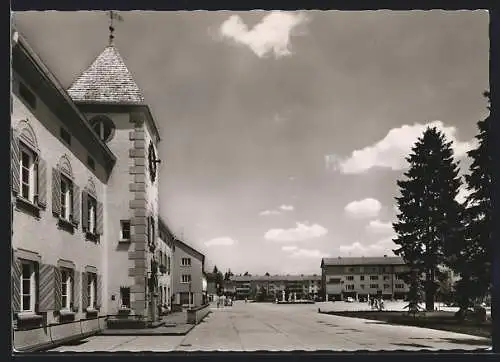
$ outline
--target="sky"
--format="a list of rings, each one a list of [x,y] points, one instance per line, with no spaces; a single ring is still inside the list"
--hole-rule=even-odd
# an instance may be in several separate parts
[[[476,123],[487,116],[487,104],[481,93],[488,88],[488,15],[486,11],[396,11],[207,12],[120,12],[124,22],[116,23],[115,44],[148,103],[161,133],[160,214],[174,232],[205,254],[209,271],[216,264],[220,270],[231,269],[234,273],[277,274],[320,273],[321,257],[394,255],[392,224],[396,213],[394,197],[399,194],[396,182],[407,168],[405,156],[428,125],[438,126],[454,144],[455,153],[465,173],[468,163],[466,152],[475,145]],[[66,89],[108,43],[108,18],[105,12],[47,12],[16,13],[12,16],[18,29]]]

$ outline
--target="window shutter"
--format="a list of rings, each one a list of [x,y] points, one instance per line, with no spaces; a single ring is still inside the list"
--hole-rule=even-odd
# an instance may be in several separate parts
[[[73,220],[72,220],[74,225],[78,225],[80,222],[80,213],[81,209],[80,200],[80,188],[75,184],[73,184]]]
[[[101,307],[102,301],[102,275],[98,274],[97,275],[96,282],[97,282],[96,303],[96,307],[99,309]]]
[[[97,202],[96,219],[96,234],[101,235],[103,234],[103,206],[102,202]]]
[[[73,296],[72,302],[73,300],[73,311],[77,311],[79,310],[80,302],[80,290],[81,286],[80,285],[80,272],[76,271],[73,271],[73,289],[72,291],[73,293],[72,298]]]
[[[38,287],[39,295],[38,301],[39,303],[39,312],[46,312],[50,310],[56,310],[55,305],[55,278],[54,273],[55,267],[51,265],[47,264],[40,264],[39,269],[39,289]]]
[[[82,301],[82,308],[84,312],[87,309],[88,305],[88,274],[87,272],[82,272],[81,275],[81,281]]]
[[[52,211],[55,216],[59,217],[61,212],[61,179],[59,170],[53,167],[52,172]]]
[[[39,158],[37,168],[37,183],[38,201],[38,205],[43,208],[45,208],[47,203],[46,198],[47,200],[47,187],[46,162],[43,158]]]
[[[55,310],[59,311],[62,307],[62,280],[61,271],[58,267],[54,267],[54,290]]]
[[[82,214],[81,216],[82,220],[82,227],[83,231],[88,231],[89,222],[88,217],[88,195],[86,191],[82,191],[82,198],[81,202],[82,202],[81,206]]]
[[[20,189],[20,155],[19,142],[18,138],[14,135],[14,131],[11,127],[11,185],[12,191],[16,194],[18,194]]]
[[[14,313],[20,311],[21,307],[21,272],[22,274],[21,264],[18,258],[14,257],[12,263],[12,293],[11,291],[12,299],[12,310]]]

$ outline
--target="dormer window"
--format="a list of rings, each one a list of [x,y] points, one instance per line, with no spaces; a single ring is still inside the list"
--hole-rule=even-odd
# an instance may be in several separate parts
[[[114,124],[111,119],[105,116],[99,115],[101,116],[96,116],[91,119],[90,123],[95,132],[98,136],[103,142],[109,142],[113,138],[114,134],[115,128]]]

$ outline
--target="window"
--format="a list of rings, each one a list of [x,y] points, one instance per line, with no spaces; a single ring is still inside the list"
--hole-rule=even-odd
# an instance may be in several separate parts
[[[61,279],[62,287],[61,289],[62,293],[62,297],[61,308],[65,310],[69,310],[71,306],[72,300],[71,301],[72,291],[72,271],[68,269],[61,269]]]
[[[93,170],[95,170],[95,162],[93,158],[89,155],[87,155],[87,163],[89,167]]]
[[[354,285],[353,284],[350,284],[346,285],[346,290],[354,290]]]
[[[68,145],[71,145],[71,136],[69,132],[65,129],[61,127],[60,130],[60,136],[63,141]]]
[[[191,281],[191,275],[189,274],[183,274],[181,280],[182,283],[190,283]]]
[[[95,198],[88,194],[87,201],[88,223],[88,229],[89,233],[93,234],[97,234],[96,228],[96,224],[97,220],[96,216],[97,202]]]
[[[390,285],[388,284],[384,284],[384,289],[390,289]]]
[[[404,284],[395,284],[395,288],[399,289],[403,289],[404,288]]]
[[[67,177],[61,174],[61,218],[67,221],[71,221],[73,213],[73,185],[71,180]]]
[[[121,223],[121,232],[120,239],[129,241],[130,239],[130,221],[128,220],[122,220]]]
[[[19,86],[19,94],[33,110],[34,109],[36,108],[36,97],[33,92],[30,91],[24,84],[20,83]]]
[[[370,284],[370,288],[374,289],[378,289],[379,287],[379,285],[377,284]]]
[[[152,245],[155,243],[155,221],[153,217],[151,216],[149,217],[148,218],[148,242],[151,246]]]
[[[398,274],[396,276],[396,280],[403,280],[402,276]]]
[[[364,275],[361,275],[360,278],[361,281],[364,281],[364,277],[365,279]]]
[[[21,286],[21,311],[35,312],[36,286],[35,263],[26,261],[22,261]]]
[[[89,272],[88,274],[87,281],[87,292],[88,304],[89,308],[94,309],[96,308],[97,286],[97,275]]]
[[[90,124],[98,136],[103,142],[107,142],[111,140],[114,134],[114,130],[115,128],[112,120],[107,117],[103,116],[96,116],[90,120]]]
[[[390,279],[388,275],[384,275],[383,278],[383,280],[389,280]]]
[[[346,280],[350,281],[354,280],[354,276],[348,276],[347,275]]]
[[[37,178],[36,175],[37,168],[36,167],[36,154],[32,151],[22,143],[19,143],[20,149],[20,189],[22,198],[31,202],[34,203],[35,193],[35,187]]]
[[[181,265],[184,266],[190,266],[191,264],[191,259],[189,258],[182,258],[181,261]]]
[[[371,275],[370,278],[370,280],[378,280],[379,279],[378,275]]]
[[[121,307],[130,309],[130,288],[128,287],[121,287],[120,289]]]
[[[365,288],[365,285],[364,284],[360,284],[360,288],[363,289]]]
[[[167,273],[170,273],[171,267],[171,257],[169,256],[167,256]]]

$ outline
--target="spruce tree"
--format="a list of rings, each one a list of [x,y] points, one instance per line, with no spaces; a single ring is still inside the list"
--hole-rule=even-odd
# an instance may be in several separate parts
[[[410,287],[409,299],[410,303],[410,310],[416,311],[421,298],[423,288],[425,292],[425,298],[426,310],[430,311],[434,310],[434,301],[438,285],[437,280],[438,266],[443,265],[445,261],[445,246],[456,242],[460,238],[461,224],[461,205],[455,200],[461,181],[458,175],[458,165],[453,158],[452,142],[448,142],[443,133],[435,127],[428,127],[412,148],[412,152],[406,159],[410,167],[404,174],[406,179],[397,181],[402,196],[396,198],[400,212],[397,216],[398,221],[392,225],[397,236],[394,242],[401,247],[394,250],[395,254],[402,256],[411,270],[403,277]],[[425,281],[420,280],[425,274]]]
[[[493,190],[492,176],[493,172],[491,133],[491,120],[489,116],[483,120],[477,123],[479,132],[476,136],[478,147],[470,151],[468,155],[472,160],[469,170],[471,174],[465,175],[467,188],[470,193],[465,202],[464,236],[462,248],[454,256],[454,268],[461,278],[456,287],[462,313],[479,300],[483,299],[491,291],[492,281],[492,232],[493,228],[492,219],[492,206],[491,197]],[[489,99],[489,91],[482,94]]]

